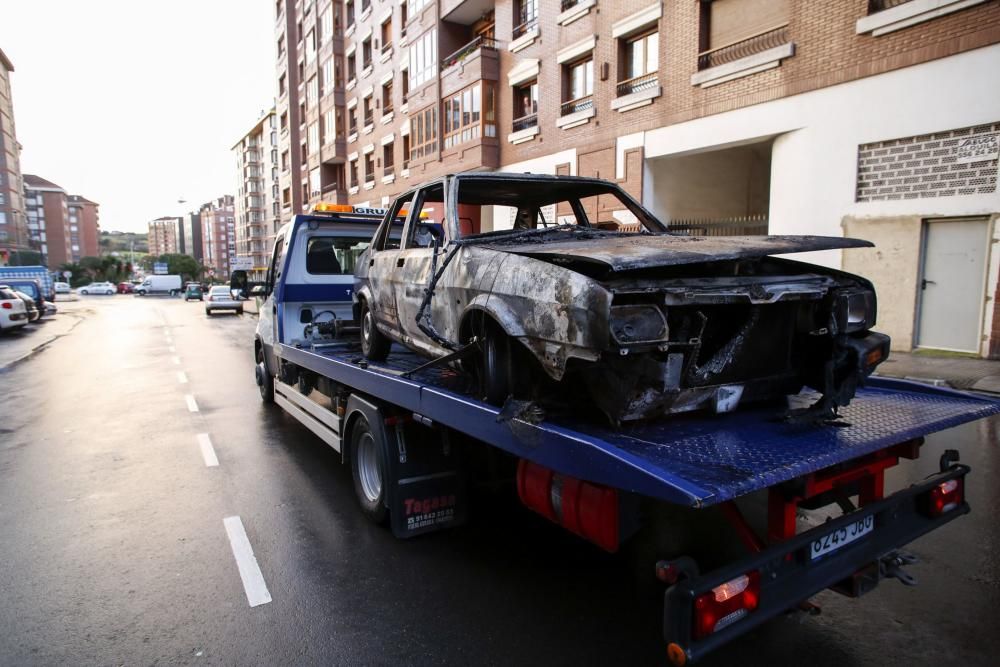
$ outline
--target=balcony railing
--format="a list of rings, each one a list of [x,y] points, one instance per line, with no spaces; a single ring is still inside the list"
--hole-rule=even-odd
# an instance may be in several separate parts
[[[694,219],[672,220],[667,223],[668,230],[674,233],[697,236],[733,236],[764,235],[768,234],[768,214],[750,214],[750,215],[727,218]]]
[[[513,28],[512,35],[515,39],[525,34],[539,25],[537,16],[536,16],[525,20],[521,23]]]
[[[713,48],[700,54],[698,58],[698,68],[702,70],[732,62],[788,43],[787,24],[785,24],[759,33],[739,41]]]
[[[364,126],[373,125],[374,120],[373,117],[373,112],[370,111],[365,113],[364,120]]]
[[[561,0],[561,11],[565,11],[579,4],[580,4],[581,0]]]
[[[486,49],[495,50],[498,48],[496,40],[490,37],[480,35],[459,49],[442,60],[442,70],[446,69],[456,64],[480,49]]]
[[[376,182],[375,181],[375,174],[372,172],[367,172],[365,175],[365,183],[367,184]]]
[[[387,53],[392,51],[393,47],[393,41],[387,41],[382,44],[380,51],[383,55]]]
[[[658,83],[658,72],[652,72],[617,83],[617,96],[621,97],[627,95],[654,88]]]
[[[574,113],[585,111],[593,108],[593,95],[589,95],[584,97],[579,98],[562,103],[560,115],[565,116]]]
[[[912,0],[869,0],[868,5],[868,13],[869,15],[904,4]]]
[[[391,102],[387,104],[383,102],[382,111],[382,116],[384,117],[389,114],[393,113],[393,105]]]
[[[383,178],[393,176],[395,172],[393,164],[388,164],[383,166]]]
[[[516,118],[512,121],[512,131],[517,132],[537,126],[537,113],[534,113]]]
[[[359,181],[355,178],[350,181],[350,188],[354,189],[359,187]]]

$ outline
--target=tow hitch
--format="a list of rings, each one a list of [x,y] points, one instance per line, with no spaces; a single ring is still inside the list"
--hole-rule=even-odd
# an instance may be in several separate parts
[[[896,551],[889,554],[881,558],[879,562],[880,573],[883,578],[895,578],[905,585],[909,586],[913,586],[918,583],[915,577],[903,570],[903,565],[910,565],[919,562],[918,558],[912,554],[900,551]]]

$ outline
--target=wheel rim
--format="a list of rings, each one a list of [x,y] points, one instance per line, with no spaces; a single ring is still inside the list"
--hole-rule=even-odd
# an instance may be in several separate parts
[[[372,434],[366,432],[360,438],[357,448],[357,462],[362,491],[368,501],[373,503],[379,500],[381,495],[382,483],[381,472],[378,465],[376,444]]]
[[[366,349],[371,346],[372,329],[374,325],[371,311],[366,309],[362,319],[362,339]]]

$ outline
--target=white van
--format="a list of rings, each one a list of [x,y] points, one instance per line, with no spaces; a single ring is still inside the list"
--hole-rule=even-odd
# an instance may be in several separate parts
[[[153,275],[145,278],[143,282],[135,287],[135,293],[141,296],[149,294],[169,294],[171,297],[181,292],[182,280],[180,275]]]

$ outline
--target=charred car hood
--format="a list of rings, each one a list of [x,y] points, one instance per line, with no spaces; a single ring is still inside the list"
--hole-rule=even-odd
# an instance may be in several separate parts
[[[771,255],[846,248],[873,247],[872,243],[863,240],[843,237],[799,236],[699,237],[668,234],[626,234],[593,230],[582,231],[550,230],[543,233],[510,235],[506,238],[480,239],[478,245],[499,251],[514,253],[556,263],[587,262],[603,264],[615,272],[658,267],[731,260],[760,258]]]

